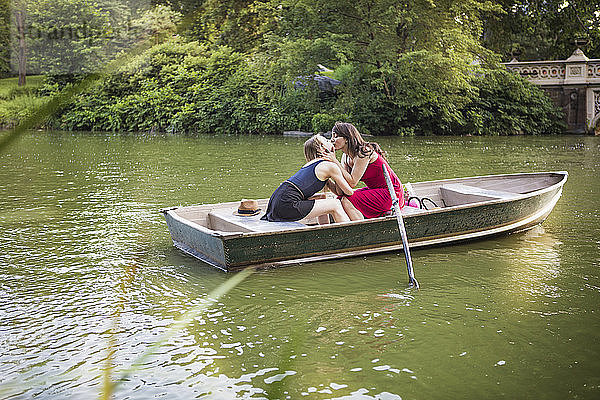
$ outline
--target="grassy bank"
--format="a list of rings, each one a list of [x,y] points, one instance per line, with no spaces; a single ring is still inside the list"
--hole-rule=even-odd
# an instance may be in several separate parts
[[[14,126],[26,116],[28,115],[31,110],[44,103],[46,99],[39,94],[39,90],[44,80],[44,76],[40,75],[26,77],[26,86],[18,87],[18,77],[0,79],[0,128],[10,128]]]

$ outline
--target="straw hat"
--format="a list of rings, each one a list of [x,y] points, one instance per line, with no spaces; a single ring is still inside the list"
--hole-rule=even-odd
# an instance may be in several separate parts
[[[253,216],[258,214],[262,210],[258,206],[258,202],[255,200],[242,199],[238,207],[238,210],[233,214],[240,216]]]

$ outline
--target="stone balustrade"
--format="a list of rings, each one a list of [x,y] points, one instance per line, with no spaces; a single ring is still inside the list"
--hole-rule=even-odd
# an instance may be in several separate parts
[[[600,59],[588,60],[586,67],[578,66],[570,66],[564,61],[526,62],[519,62],[513,61],[505,64],[508,69],[518,73],[537,85],[561,85],[569,83],[569,79],[565,80],[567,78],[566,73],[568,66],[571,70],[570,77],[583,77],[589,83],[600,83]],[[587,72],[584,74],[581,72]]]
[[[569,132],[580,133],[595,131],[600,131],[600,59],[590,59],[578,48],[568,59],[555,61],[536,61],[520,62],[515,59],[505,65],[507,69],[519,74],[527,79],[532,83],[544,89],[558,106],[563,109],[567,126]]]

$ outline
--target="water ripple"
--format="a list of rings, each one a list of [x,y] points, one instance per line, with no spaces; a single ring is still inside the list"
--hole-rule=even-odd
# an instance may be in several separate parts
[[[285,398],[387,399],[440,397],[439,386],[451,397],[519,397],[525,391],[541,398],[591,397],[592,389],[582,389],[582,382],[594,383],[598,349],[594,344],[600,321],[596,311],[600,292],[597,183],[599,147],[596,138],[560,137],[544,138],[380,138],[405,181],[528,170],[570,170],[570,176],[563,197],[542,228],[502,238],[449,247],[414,251],[413,260],[421,290],[408,289],[403,254],[398,252],[317,263],[255,273],[168,341],[121,385],[113,398]],[[0,398],[98,398],[107,366],[114,378],[150,347],[183,312],[203,302],[207,294],[230,277],[173,249],[159,208],[180,204],[211,203],[245,197],[265,197],[302,162],[301,140],[279,137],[158,137],[139,140],[125,135],[44,133],[24,135],[21,142],[4,154],[0,172],[0,234],[3,250],[0,255]],[[264,162],[257,162],[256,147],[264,148]],[[465,388],[463,376],[470,376],[470,386]]]

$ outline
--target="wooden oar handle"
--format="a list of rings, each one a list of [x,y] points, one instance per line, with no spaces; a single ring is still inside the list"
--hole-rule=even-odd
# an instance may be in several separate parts
[[[392,207],[394,204],[394,200],[398,201],[393,185],[385,164],[383,164],[382,167],[383,172],[386,182],[389,191],[392,199]]]
[[[403,246],[406,261],[409,280],[409,284],[418,289],[419,285],[414,275],[408,240],[398,200],[385,164],[381,165],[392,201],[392,208],[396,213],[399,231]]]

